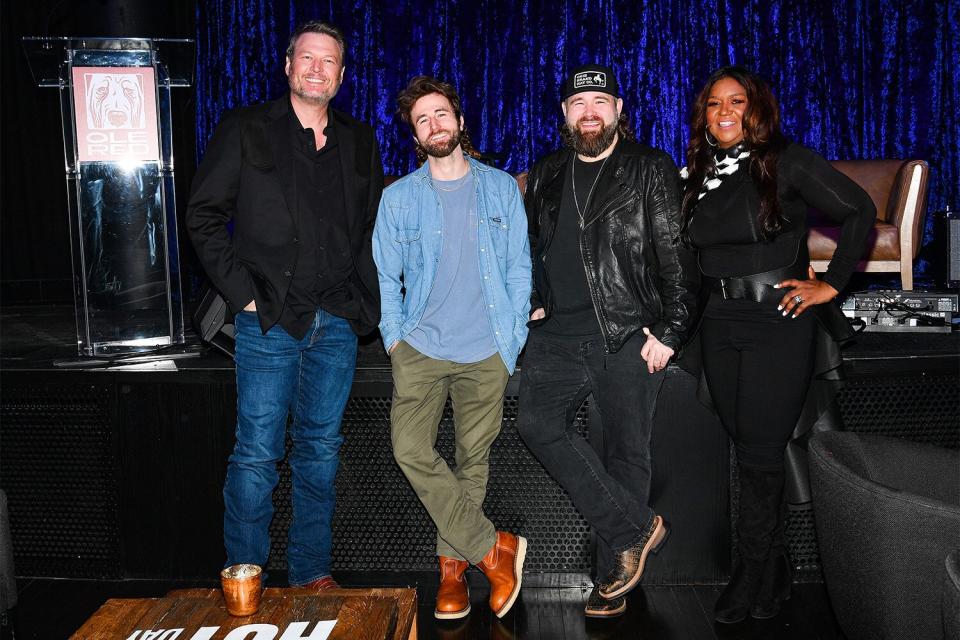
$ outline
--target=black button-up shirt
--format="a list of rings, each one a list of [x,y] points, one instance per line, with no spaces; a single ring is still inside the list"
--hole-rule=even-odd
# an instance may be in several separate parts
[[[298,234],[294,240],[298,250],[296,265],[290,265],[287,275],[292,279],[279,323],[291,336],[301,340],[310,328],[318,307],[335,315],[346,318],[358,318],[358,302],[353,299],[348,281],[354,270],[349,240],[339,147],[333,126],[328,124],[324,131],[326,142],[323,148],[317,150],[313,128],[303,128],[291,106],[289,116],[296,203],[294,213]]]

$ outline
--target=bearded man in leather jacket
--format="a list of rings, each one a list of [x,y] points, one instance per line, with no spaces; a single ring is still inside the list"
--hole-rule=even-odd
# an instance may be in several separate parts
[[[647,505],[651,474],[650,437],[655,406],[667,364],[687,338],[693,323],[699,277],[692,251],[680,241],[680,192],[677,168],[667,154],[634,142],[621,112],[623,104],[612,70],[598,64],[576,68],[563,86],[564,137],[570,147],[540,159],[529,173],[525,197],[534,269],[531,328],[521,371],[518,430],[530,449],[565,490],[597,536],[597,581],[586,606],[585,615],[602,618],[621,615],[626,607],[625,595],[639,583],[649,553],[656,552],[667,536],[668,524]],[[590,393],[601,418],[597,450],[577,434],[572,422],[581,403]]]

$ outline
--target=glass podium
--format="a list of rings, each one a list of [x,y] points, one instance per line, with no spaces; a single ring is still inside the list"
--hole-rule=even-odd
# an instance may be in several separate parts
[[[185,342],[177,239],[170,89],[192,85],[195,52],[193,40],[118,38],[26,37],[23,43],[36,85],[60,90],[78,349],[81,355],[105,355],[148,351]]]

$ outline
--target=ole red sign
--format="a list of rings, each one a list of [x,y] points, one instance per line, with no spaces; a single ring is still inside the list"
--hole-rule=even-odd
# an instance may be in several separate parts
[[[155,75],[153,67],[73,67],[73,75],[78,157],[79,161],[150,161],[160,159],[157,126]]]

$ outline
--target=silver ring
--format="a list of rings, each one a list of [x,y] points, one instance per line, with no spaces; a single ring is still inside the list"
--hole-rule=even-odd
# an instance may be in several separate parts
[[[803,300],[802,296],[798,294],[793,297],[793,300],[798,304],[802,304]]]

